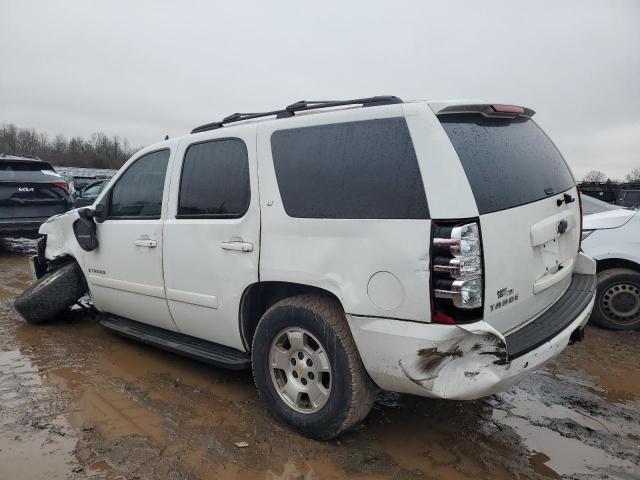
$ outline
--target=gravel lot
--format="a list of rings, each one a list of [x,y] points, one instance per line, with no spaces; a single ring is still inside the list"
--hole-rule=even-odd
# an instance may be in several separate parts
[[[335,479],[430,478],[457,479],[601,478],[640,479],[640,344],[638,332],[610,332],[589,326],[584,342],[568,348],[561,357],[508,392],[479,401],[445,402],[388,393],[380,396],[370,416],[360,428],[326,444],[302,438],[273,421],[257,397],[250,372],[228,372],[118,337],[101,328],[94,315],[78,309],[47,325],[38,327],[25,324],[13,309],[11,300],[31,281],[27,260],[32,244],[27,241],[0,242],[0,479],[124,478],[159,479]],[[246,442],[249,446],[238,448],[236,442]]]

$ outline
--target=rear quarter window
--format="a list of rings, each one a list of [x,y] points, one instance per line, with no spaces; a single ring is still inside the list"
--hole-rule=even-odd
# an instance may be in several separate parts
[[[486,118],[478,114],[449,114],[438,117],[459,157],[473,192],[480,215],[510,208],[536,201],[551,195],[563,192],[573,187],[575,182],[567,165],[558,150],[536,123],[527,118],[505,119]]]
[[[425,192],[412,141],[404,118],[390,118],[288,129],[274,132],[271,139],[274,167],[285,211],[290,217],[307,218],[362,219],[424,219],[429,217]]]

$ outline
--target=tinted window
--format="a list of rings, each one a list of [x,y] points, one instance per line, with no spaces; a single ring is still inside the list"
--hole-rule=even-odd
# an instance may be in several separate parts
[[[626,194],[625,198],[626,200],[635,201],[640,201],[640,192],[636,191],[628,191]]]
[[[189,147],[185,155],[181,179],[178,210],[178,217],[196,216],[240,217],[245,213],[249,205],[250,197],[249,167],[246,147],[242,141],[235,139],[226,139],[196,144]]]
[[[36,161],[0,161],[0,171],[14,172],[29,171],[54,170],[50,164],[46,162]]]
[[[90,186],[86,187],[82,190],[82,195],[87,197],[90,196],[97,196],[101,191],[104,185],[104,183],[97,183],[99,184],[94,184]]]
[[[273,159],[277,180],[285,210],[289,216],[307,218],[392,219],[428,219],[428,209],[423,185],[414,149],[406,123],[402,117],[299,128],[274,132],[271,139]]]
[[[122,175],[112,189],[109,212],[109,217],[134,217],[159,218],[161,211],[164,182],[169,155],[169,150],[163,150],[142,156],[133,163]]]
[[[510,208],[528,203],[565,191],[574,186],[574,180],[563,158],[553,144],[536,124],[531,120],[522,118],[514,119],[489,119],[476,114],[442,115],[440,120],[460,159],[475,197],[478,209],[481,214]]]

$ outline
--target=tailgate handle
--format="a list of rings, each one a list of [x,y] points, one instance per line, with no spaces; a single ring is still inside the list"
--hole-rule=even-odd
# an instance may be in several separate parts
[[[570,194],[566,193],[563,195],[563,199],[557,199],[557,204],[559,208],[564,202],[567,205],[574,202],[575,201],[575,197],[572,197]]]
[[[227,242],[223,242],[220,247],[225,250],[231,250],[236,251],[249,252],[253,251],[253,244],[251,243],[239,241],[231,241]]]
[[[140,247],[155,248],[157,245],[157,241],[152,239],[146,238],[141,237],[134,241],[135,245]]]

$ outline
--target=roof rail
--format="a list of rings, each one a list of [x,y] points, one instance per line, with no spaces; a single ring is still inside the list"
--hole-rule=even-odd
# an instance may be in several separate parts
[[[289,105],[284,109],[258,113],[235,113],[223,118],[223,120],[202,125],[195,128],[191,131],[192,134],[221,128],[226,124],[268,116],[276,116],[276,118],[284,118],[293,116],[295,112],[350,105],[361,105],[365,107],[395,104],[402,103],[402,99],[395,96],[376,96],[349,100],[340,100],[308,101],[302,100]]]

